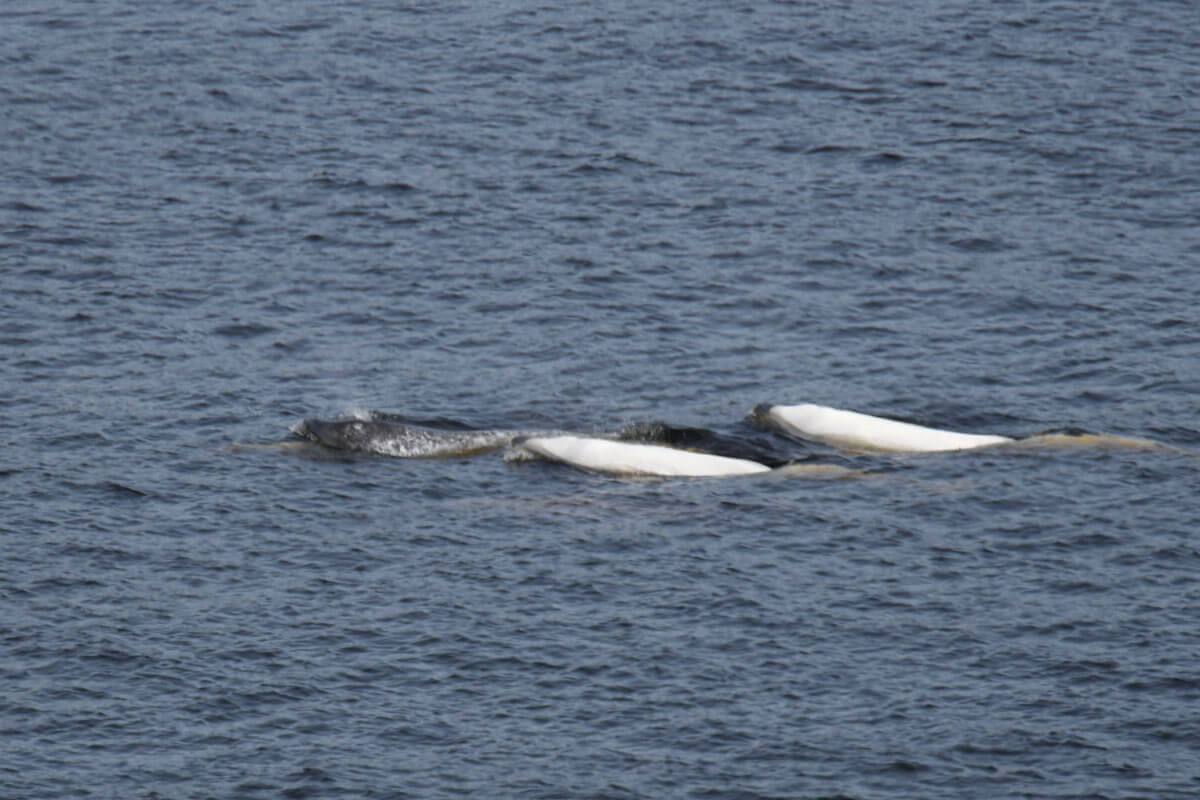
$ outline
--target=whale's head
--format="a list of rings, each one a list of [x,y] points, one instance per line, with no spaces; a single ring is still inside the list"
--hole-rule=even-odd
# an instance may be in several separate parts
[[[361,451],[369,451],[376,434],[372,429],[373,423],[356,420],[338,421],[325,421],[314,419],[307,419],[294,428],[296,434],[324,446],[340,450]]]
[[[758,404],[752,408],[748,415],[749,420],[758,424],[767,424],[770,420],[770,414],[773,404],[764,402]]]

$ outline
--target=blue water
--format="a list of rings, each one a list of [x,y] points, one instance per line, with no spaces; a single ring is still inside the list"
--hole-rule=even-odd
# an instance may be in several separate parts
[[[532,798],[1190,798],[1200,794],[1200,459],[1200,318],[1200,21],[1191,3],[645,4],[138,3],[106,0],[0,9],[0,535],[0,796],[15,798],[527,797]],[[275,446],[298,421],[382,411],[464,428],[605,431],[655,419],[751,440],[747,412],[758,403],[822,403],[959,430],[1022,436],[1061,428],[1152,439],[1168,449],[1070,448],[870,457],[773,437],[791,457],[867,469],[863,479],[624,479],[490,455],[405,460]]]

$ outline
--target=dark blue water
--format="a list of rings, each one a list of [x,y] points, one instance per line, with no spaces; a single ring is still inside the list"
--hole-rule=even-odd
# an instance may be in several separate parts
[[[1200,47],[1191,3],[591,3],[578,5],[329,3],[148,4],[108,0],[0,9],[0,535],[0,796],[15,798],[529,797],[534,798],[1190,798],[1200,794],[1200,423]],[[872,473],[859,480],[626,480],[492,454],[429,461],[240,445],[283,441],[298,420],[376,410],[478,428],[608,431],[655,419],[748,438],[747,412],[757,403],[822,403],[962,430],[1018,436],[1065,428],[1154,439],[1171,449],[1073,448],[867,458],[779,439],[795,458],[849,462]]]

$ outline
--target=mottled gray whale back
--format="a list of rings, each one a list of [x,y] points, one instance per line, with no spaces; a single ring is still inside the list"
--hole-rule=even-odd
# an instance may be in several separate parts
[[[452,430],[382,418],[374,415],[369,419],[305,420],[291,428],[294,434],[324,447],[340,451],[410,458],[471,455],[507,447],[522,439],[562,434],[564,431],[498,430]],[[734,458],[748,458],[777,466],[787,461],[704,429],[673,426],[663,423],[633,423],[615,434],[591,433],[586,436],[632,442],[662,444],[685,449],[703,451]]]
[[[465,455],[489,451],[508,446],[516,436],[529,435],[529,432],[505,431],[460,431],[444,430],[402,423],[373,420],[342,420],[328,421],[308,419],[293,428],[294,433],[326,447],[338,450],[398,457],[437,457]]]

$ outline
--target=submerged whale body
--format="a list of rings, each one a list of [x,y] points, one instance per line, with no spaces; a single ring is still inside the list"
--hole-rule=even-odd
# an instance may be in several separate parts
[[[773,468],[793,463],[796,454],[781,452],[778,437],[763,436],[753,431],[749,433],[740,430],[736,435],[723,434],[704,428],[672,425],[664,422],[643,422],[627,425],[614,437],[621,441],[665,445],[675,448],[758,462]]]
[[[324,421],[310,418],[298,424],[293,430],[297,435],[331,449],[397,457],[433,457],[466,455],[498,449],[509,445],[519,432],[491,431],[453,431],[378,420],[342,420]]]

